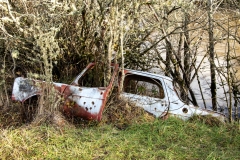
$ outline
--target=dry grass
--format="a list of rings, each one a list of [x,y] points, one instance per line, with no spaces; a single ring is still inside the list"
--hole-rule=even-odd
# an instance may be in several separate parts
[[[0,159],[86,159],[170,159],[239,159],[239,152],[240,130],[238,125],[232,125],[228,127],[223,125],[219,127],[214,126],[212,127],[199,122],[187,122],[174,118],[170,118],[164,121],[156,118],[155,121],[138,124],[133,123],[123,130],[123,129],[106,124],[90,125],[82,127],[69,127],[57,128],[50,125],[32,126],[7,129],[0,129]]]
[[[103,114],[103,118],[101,122],[87,121],[73,117],[67,118],[57,111],[55,115],[50,114],[42,116],[38,116],[39,119],[28,122],[24,118],[24,114],[21,114],[21,105],[16,103],[4,110],[0,109],[0,159],[185,159],[239,159],[240,139],[240,128],[239,124],[223,124],[210,117],[195,116],[188,121],[183,121],[173,117],[166,120],[157,119],[147,113],[142,109],[135,106],[130,106],[127,102],[111,100],[106,107]]]
[[[203,123],[211,127],[215,126],[219,126],[218,127],[224,124],[223,123],[222,121],[221,121],[217,118],[210,115],[204,115],[206,116],[199,115],[196,115],[192,116],[189,120],[189,121],[195,123],[193,122],[197,123],[198,122]]]
[[[0,110],[0,128],[1,128],[18,127],[27,122],[26,121],[26,120],[23,114],[22,113],[21,105],[22,104],[18,103],[16,104],[15,104],[11,106],[5,107],[1,107]]]
[[[156,118],[152,115],[148,113],[143,109],[139,107],[132,105],[124,101],[120,100],[116,100],[106,107],[103,113],[103,115],[102,122],[100,123],[112,124],[118,128],[120,129],[124,129],[130,125],[133,124],[138,124],[148,122],[153,122],[155,119]]]

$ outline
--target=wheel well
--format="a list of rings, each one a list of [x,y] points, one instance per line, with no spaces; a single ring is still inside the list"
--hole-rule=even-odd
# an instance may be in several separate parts
[[[30,97],[23,102],[22,106],[21,111],[23,122],[27,123],[31,122],[34,118],[35,114],[36,116],[38,106],[39,98],[41,96],[37,95],[33,95],[35,96]]]

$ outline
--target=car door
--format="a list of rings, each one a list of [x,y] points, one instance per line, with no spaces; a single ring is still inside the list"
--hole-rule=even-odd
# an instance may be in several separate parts
[[[114,80],[118,70],[118,65],[113,65],[112,67],[112,71],[111,78],[108,84],[104,85],[104,73],[95,66],[95,63],[90,63],[74,80],[71,84],[65,87],[63,92],[65,96],[67,99],[64,104],[64,111],[68,114],[73,115],[89,120],[96,120],[100,121],[102,117],[102,113],[108,98],[109,93],[112,88]]]

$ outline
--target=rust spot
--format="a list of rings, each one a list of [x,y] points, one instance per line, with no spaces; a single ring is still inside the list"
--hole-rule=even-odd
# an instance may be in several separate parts
[[[99,93],[102,95],[103,93],[104,92]]]
[[[92,105],[94,105],[94,101],[92,101]]]
[[[84,102],[84,106],[86,103],[87,102]]]
[[[182,109],[183,113],[187,113],[188,111],[188,109],[186,108],[184,108]]]
[[[88,111],[88,109],[89,108],[85,107],[86,111]]]

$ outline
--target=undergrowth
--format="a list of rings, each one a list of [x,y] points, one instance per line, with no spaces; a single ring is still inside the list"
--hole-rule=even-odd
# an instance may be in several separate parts
[[[3,118],[0,118],[0,159],[240,159],[239,151],[240,149],[240,128],[239,124],[223,124],[211,125],[208,118],[204,120],[196,117],[189,121],[185,121],[175,118],[170,118],[165,120],[149,118],[145,113],[129,106],[123,105],[118,105],[106,108],[103,119],[100,123],[82,121],[79,119],[68,119],[69,125],[60,126],[50,123],[46,123],[36,126],[30,124],[24,124],[20,125],[21,121],[19,113],[15,110],[15,114],[9,114],[8,118],[11,119],[11,125],[1,125],[4,123]],[[15,119],[19,123],[13,123]],[[111,117],[108,112],[112,113]]]

